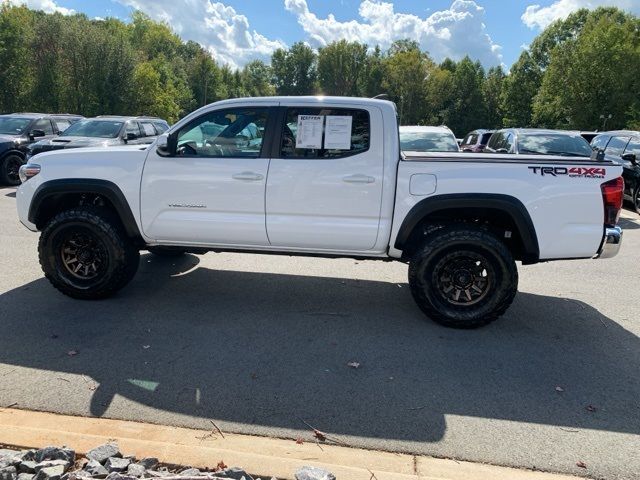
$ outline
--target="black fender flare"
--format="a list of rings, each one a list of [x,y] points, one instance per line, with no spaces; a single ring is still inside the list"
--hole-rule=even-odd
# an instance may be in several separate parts
[[[408,213],[402,223],[395,240],[394,247],[399,250],[403,250],[413,231],[426,216],[441,210],[457,208],[467,209],[484,208],[503,211],[512,218],[518,230],[524,246],[524,263],[534,263],[538,261],[540,256],[538,240],[534,225],[528,211],[522,202],[513,196],[501,194],[468,193],[470,194],[443,194],[426,198],[417,203]]]
[[[42,211],[43,203],[57,196],[72,193],[86,193],[99,195],[107,199],[114,207],[128,236],[132,238],[143,239],[131,209],[122,191],[115,183],[105,180],[97,179],[71,178],[69,179],[60,179],[47,181],[38,186],[34,194],[29,208],[28,219],[33,224],[38,225],[39,217]]]

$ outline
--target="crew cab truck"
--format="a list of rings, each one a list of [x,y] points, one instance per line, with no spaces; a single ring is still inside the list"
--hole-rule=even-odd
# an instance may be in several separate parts
[[[44,274],[59,291],[77,299],[98,299],[114,294],[131,280],[138,267],[140,249],[159,255],[177,255],[187,252],[228,251],[394,260],[408,263],[410,291],[419,306],[429,318],[449,327],[472,328],[489,323],[505,312],[516,295],[518,280],[517,260],[526,265],[549,260],[603,258],[617,254],[623,234],[617,223],[622,201],[622,166],[597,159],[496,154],[436,153],[403,155],[400,151],[395,105],[386,100],[324,97],[269,97],[220,101],[202,108],[185,117],[148,147],[115,147],[111,149],[79,149],[41,154],[21,170],[23,182],[16,195],[20,221],[32,231],[40,231],[39,256]]]

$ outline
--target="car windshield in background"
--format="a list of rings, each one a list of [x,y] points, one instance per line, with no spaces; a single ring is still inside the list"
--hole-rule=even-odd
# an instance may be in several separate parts
[[[0,134],[15,135],[22,135],[32,120],[27,118],[13,117],[0,117]]]
[[[68,127],[60,136],[79,136],[86,137],[109,138],[113,138],[117,137],[124,123],[120,121],[92,120],[81,120]]]
[[[451,134],[436,132],[400,132],[400,137],[401,149],[404,151],[427,152],[458,152],[459,148],[455,138]]]
[[[587,157],[591,155],[592,151],[588,143],[580,136],[575,136],[559,134],[551,134],[547,133],[541,134],[537,134],[521,133],[518,137],[518,151],[523,154],[542,154],[566,156]]]

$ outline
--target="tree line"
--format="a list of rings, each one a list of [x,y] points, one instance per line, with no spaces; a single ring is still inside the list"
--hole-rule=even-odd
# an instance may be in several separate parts
[[[0,12],[0,112],[31,111],[79,113],[89,117],[101,114],[155,115],[173,122],[198,107],[221,99],[246,96],[323,94],[371,97],[385,92],[397,105],[401,124],[447,125],[459,136],[475,128],[538,127],[589,130],[614,128],[640,128],[640,19],[615,8],[584,9],[550,25],[525,49],[508,73],[498,66],[487,69],[467,56],[458,62],[448,59],[438,63],[416,43],[408,40],[396,41],[388,50],[342,39],[316,51],[301,42],[273,53],[270,64],[256,60],[237,70],[215,62],[207,50],[193,41],[183,42],[167,24],[155,22],[141,12],[135,12],[128,24],[112,17],[105,20],[91,19],[84,15],[48,14],[4,3]]]

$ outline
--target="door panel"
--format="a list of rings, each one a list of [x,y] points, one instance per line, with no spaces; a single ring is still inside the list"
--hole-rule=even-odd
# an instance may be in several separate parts
[[[268,246],[265,224],[265,188],[269,159],[261,157],[261,144],[246,145],[244,138],[238,138],[238,131],[244,128],[243,123],[250,122],[266,128],[268,108],[252,109],[240,109],[209,112],[185,126],[178,135],[179,155],[174,157],[159,156],[155,148],[151,149],[144,169],[141,188],[141,213],[143,228],[146,235],[159,241],[208,245],[245,245]]]
[[[377,239],[383,186],[383,149],[382,116],[378,109],[372,108],[366,111],[371,130],[357,132],[358,122],[354,121],[352,128],[352,149],[327,158],[325,150],[309,151],[305,149],[287,149],[287,143],[295,145],[295,138],[286,139],[293,134],[297,115],[333,115],[350,114],[337,108],[320,109],[316,108],[296,109],[290,108],[286,116],[283,138],[279,158],[272,158],[269,169],[266,199],[268,236],[271,244],[275,246],[337,250],[365,251],[373,248]],[[364,136],[370,147],[361,153],[351,154],[361,148]],[[359,146],[353,142],[360,142]]]

